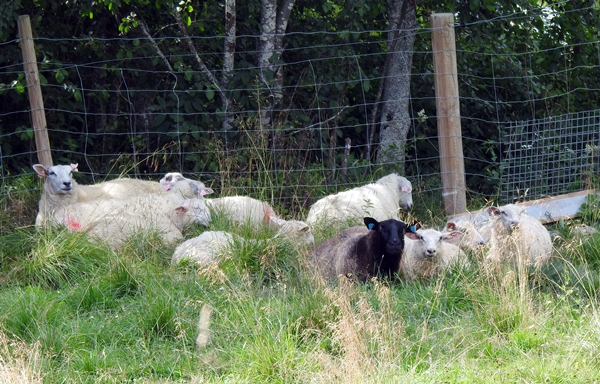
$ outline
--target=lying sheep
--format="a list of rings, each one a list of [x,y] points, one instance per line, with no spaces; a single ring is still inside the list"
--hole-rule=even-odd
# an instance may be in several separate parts
[[[411,209],[413,203],[412,196],[412,185],[407,179],[394,173],[379,179],[373,183],[324,197],[313,204],[308,213],[306,221],[313,228],[321,226],[332,226],[341,227],[360,224],[363,217],[368,216],[378,220],[399,219],[399,209],[407,210]]]
[[[176,248],[170,263],[175,265],[184,260],[189,260],[200,265],[205,266],[218,261],[227,253],[230,252],[233,244],[258,240],[254,239],[245,239],[240,236],[223,231],[206,231],[198,236],[185,241]],[[284,220],[279,218],[273,217],[273,223],[280,228],[273,238],[289,240],[293,245],[300,246],[314,244],[314,238],[307,224],[301,221],[291,220]]]
[[[268,203],[246,196],[231,196],[227,197],[215,198],[206,200],[208,206],[213,214],[222,216],[229,220],[232,224],[241,225],[247,225],[256,230],[270,223],[272,217],[277,217],[275,211]]]
[[[87,232],[90,236],[108,244],[112,249],[118,249],[131,236],[141,232],[155,231],[165,243],[171,243],[183,239],[182,230],[190,224],[208,225],[211,220],[209,211],[203,199],[186,199],[174,194],[162,195],[147,194],[130,197],[126,199],[109,199],[90,202],[75,203],[61,208],[55,212],[54,217],[55,221],[64,224],[68,229],[76,231]]]
[[[312,253],[312,258],[318,271],[326,280],[330,280],[340,275],[355,278],[361,281],[365,281],[370,277],[379,275],[390,277],[399,271],[400,263],[405,243],[404,238],[405,232],[411,230],[405,223],[394,219],[387,220],[380,222],[370,217],[364,217],[366,228],[352,227],[317,245]]]
[[[184,177],[181,173],[175,172],[169,172],[158,182],[166,191],[178,193],[185,197],[191,198],[192,197],[199,197],[214,193],[211,188],[206,187],[204,183]]]
[[[32,166],[38,176],[44,180],[42,192],[39,203],[39,208],[35,223],[37,227],[43,226],[47,223],[47,218],[51,216],[54,212],[64,206],[78,202],[77,195],[73,189],[76,184],[72,178],[72,172],[77,170],[77,164],[51,166],[47,168],[40,164],[36,164]]]
[[[72,178],[72,173],[77,171],[77,164],[51,166],[47,168],[40,164],[34,164],[33,168],[40,178],[44,179],[43,189],[39,204],[39,211],[34,224],[38,227],[45,225],[48,218],[52,218],[52,213],[64,206],[79,202],[90,202],[108,199],[122,199],[137,195],[148,194],[166,195],[168,192],[160,183],[142,180],[126,178],[120,178],[92,185],[80,185]],[[173,188],[169,188],[171,193],[177,193],[187,198],[199,197],[213,192],[210,188],[206,188],[203,183],[188,179],[180,180]]]
[[[474,223],[468,220],[455,220],[457,221],[447,223],[444,230],[446,232],[460,231],[462,235],[455,238],[459,241],[453,243],[464,251],[481,252],[486,244],[485,240],[476,227]]]
[[[498,261],[509,259],[521,260],[537,266],[545,262],[552,256],[553,247],[550,233],[541,222],[527,214],[524,207],[519,207],[513,204],[509,204],[499,207],[487,207],[486,212],[491,216],[491,220],[483,225],[479,230],[483,237],[489,240],[489,249],[486,255],[487,259]]]
[[[468,260],[465,255],[456,244],[460,243],[462,234],[459,230],[441,232],[434,229],[419,229],[415,232],[407,232],[405,242],[404,252],[400,268],[401,274],[407,278],[413,280],[419,277],[429,277],[438,274],[446,268],[455,263],[460,263],[463,265],[468,265]]]

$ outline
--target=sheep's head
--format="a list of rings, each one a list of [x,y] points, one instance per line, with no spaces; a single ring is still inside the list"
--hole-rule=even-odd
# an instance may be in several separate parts
[[[78,164],[60,165],[51,166],[47,168],[40,164],[35,164],[33,167],[39,177],[44,179],[45,184],[49,189],[52,194],[61,195],[70,194],[73,187],[72,172],[77,170]]]
[[[412,240],[417,241],[424,257],[427,258],[432,258],[436,256],[441,248],[441,243],[445,241],[451,243],[459,242],[462,235],[461,231],[456,231],[446,232],[448,231],[441,232],[434,229],[420,229],[415,232],[407,232],[406,236]]]
[[[485,245],[485,241],[472,222],[465,220],[461,220],[454,222],[448,222],[444,230],[447,232],[452,232],[457,231],[461,233],[461,236],[455,236],[447,241],[460,247],[464,246],[464,247],[474,251],[482,249]]]
[[[184,226],[191,223],[207,226],[211,222],[211,218],[209,210],[205,203],[204,199],[202,198],[200,199],[186,199],[179,205],[175,209],[176,216],[179,222],[184,224]]]
[[[376,231],[384,244],[385,251],[388,253],[401,253],[404,247],[404,235],[409,227],[403,222],[393,219],[391,219],[380,222],[370,217],[365,217],[363,220],[368,229],[372,231]]]
[[[177,192],[187,197],[201,197],[213,193],[212,189],[205,186],[202,182],[186,178],[180,172],[169,172],[159,182],[166,191],[170,191]]]
[[[269,215],[269,222],[279,227],[279,229],[274,237],[284,236],[299,243],[314,244],[314,237],[310,228],[306,223],[302,221],[292,220],[285,220],[277,217],[273,215]]]
[[[508,229],[512,229],[518,227],[520,220],[520,216],[524,209],[516,206],[512,204],[508,204],[501,207],[497,207],[493,206],[486,209],[486,211],[493,219],[498,220]]]
[[[413,204],[412,191],[412,185],[409,180],[403,177],[398,176],[399,180],[399,189],[401,194],[400,205],[401,208],[407,211],[411,209]]]

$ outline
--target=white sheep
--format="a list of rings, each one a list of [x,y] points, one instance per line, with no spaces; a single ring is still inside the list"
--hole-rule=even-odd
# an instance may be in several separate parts
[[[175,250],[171,260],[171,264],[175,265],[184,260],[189,260],[197,264],[204,266],[217,262],[222,259],[224,255],[231,251],[233,245],[237,243],[244,243],[262,241],[255,239],[246,239],[240,236],[224,231],[206,231],[198,236],[187,240],[179,245]],[[279,239],[288,241],[293,245],[300,247],[308,245],[314,244],[314,238],[308,225],[302,221],[292,220],[284,220],[280,218],[272,217],[273,225],[280,227],[272,239]]]
[[[538,220],[530,216],[525,212],[525,208],[510,204],[499,207],[487,207],[486,212],[491,216],[491,220],[481,226],[479,231],[490,246],[486,255],[487,259],[498,261],[509,259],[526,261],[526,263],[538,266],[546,261],[552,256],[553,248],[551,237],[546,227]]]
[[[200,197],[213,192],[210,188],[206,188],[201,182],[183,178],[176,183],[172,188],[165,188],[158,182],[127,178],[121,178],[90,185],[80,185],[72,178],[72,173],[77,171],[77,164],[51,166],[47,168],[40,164],[34,164],[33,168],[40,178],[44,179],[43,189],[39,204],[39,208],[35,223],[37,227],[47,224],[47,219],[52,218],[55,211],[65,206],[79,202],[91,202],[109,199],[125,199],[131,196],[153,194],[159,195],[178,194],[187,198]]]
[[[271,217],[278,217],[270,204],[247,196],[230,196],[217,198],[207,199],[206,202],[211,211],[214,216],[220,216],[225,218],[235,225],[249,225],[250,228],[257,230],[271,222]]]
[[[394,173],[380,179],[373,183],[327,196],[315,202],[311,207],[305,221],[313,228],[328,226],[342,227],[361,224],[363,217],[368,216],[380,221],[391,219],[399,219],[399,209],[407,210],[411,209],[413,203],[412,194],[412,185],[407,179]]]
[[[448,267],[455,264],[468,265],[468,260],[462,250],[455,244],[459,242],[462,235],[460,231],[441,232],[434,229],[419,229],[415,232],[407,232],[406,235],[404,251],[400,268],[401,274],[407,278],[412,280],[421,277],[429,277],[438,274]]]
[[[170,172],[160,179],[159,183],[166,191],[178,193],[185,197],[199,197],[214,193],[212,189],[205,186],[205,184],[200,181],[193,180],[185,177],[180,172]]]
[[[108,244],[112,248],[117,249],[131,236],[138,233],[152,231],[157,233],[164,242],[171,243],[183,239],[182,230],[190,224],[208,225],[211,220],[209,211],[203,198],[199,199],[185,199],[175,194],[160,195],[152,194],[145,194],[123,199],[109,199],[70,204],[59,209],[54,215],[55,221],[63,224],[70,230],[86,232],[91,236]]]
[[[473,222],[468,220],[461,219],[446,223],[444,230],[446,232],[460,231],[463,235],[453,238],[453,239],[458,241],[453,243],[464,251],[479,252],[483,250],[486,243],[485,240],[478,230]],[[449,242],[453,242],[451,238]]]
[[[52,216],[54,212],[64,206],[78,202],[77,195],[73,189],[76,184],[72,178],[72,172],[77,169],[77,164],[51,166],[47,168],[40,164],[35,164],[33,167],[39,177],[43,179],[43,188],[40,199],[38,213],[34,224],[38,227],[43,226],[47,223],[47,218]]]

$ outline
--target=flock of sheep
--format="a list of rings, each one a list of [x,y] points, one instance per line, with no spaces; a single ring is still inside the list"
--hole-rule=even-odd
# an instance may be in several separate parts
[[[193,224],[209,226],[213,215],[220,214],[236,225],[248,225],[256,231],[266,225],[277,230],[275,236],[298,246],[310,247],[310,264],[327,280],[334,280],[340,276],[365,281],[375,276],[391,276],[397,274],[408,279],[433,276],[451,265],[470,265],[469,252],[482,253],[484,260],[499,261],[514,259],[538,266],[551,258],[553,248],[549,232],[539,221],[527,215],[522,208],[511,204],[500,207],[487,207],[485,220],[448,222],[443,229],[426,228],[401,222],[399,215],[402,210],[411,210],[413,203],[411,183],[405,178],[393,173],[369,184],[322,198],[311,206],[305,221],[283,220],[268,203],[245,196],[207,198],[213,191],[201,182],[183,177],[180,173],[168,173],[158,182],[121,178],[91,185],[80,185],[73,180],[72,173],[77,171],[77,164],[45,167],[37,163],[33,168],[44,181],[35,226],[63,225],[70,230],[84,232],[116,249],[120,248],[131,235],[144,231],[153,231],[168,243],[178,244],[170,261],[174,264],[186,259],[205,266],[219,261],[233,244],[259,241],[223,231],[204,231],[198,236],[184,241],[183,230]],[[326,228],[340,229],[333,237],[315,245],[313,234]]]

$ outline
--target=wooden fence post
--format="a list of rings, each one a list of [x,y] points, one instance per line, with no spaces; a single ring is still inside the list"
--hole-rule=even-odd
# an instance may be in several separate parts
[[[460,213],[466,212],[466,187],[464,171],[464,165],[460,119],[460,113],[454,28],[454,17],[451,13],[431,14],[432,30],[432,43],[434,70],[435,92],[436,98],[442,189],[442,193],[445,213],[449,216]]]
[[[40,84],[36,57],[34,48],[32,32],[29,15],[21,15],[18,19],[18,26],[24,65],[24,69],[28,90],[28,94],[30,102],[31,114],[39,162],[46,167],[52,166],[51,148],[49,142],[42,95]]]

